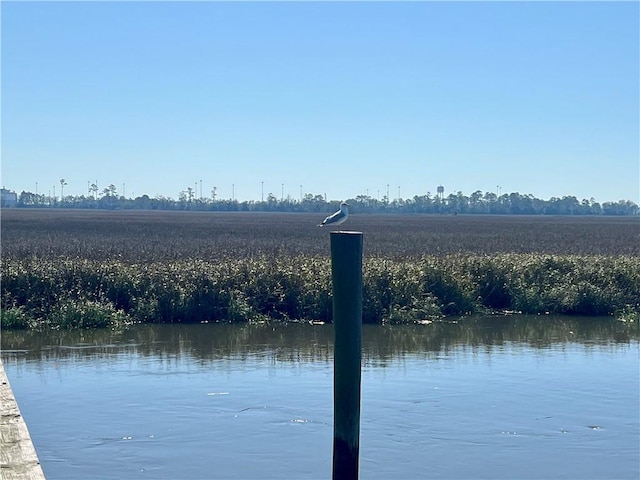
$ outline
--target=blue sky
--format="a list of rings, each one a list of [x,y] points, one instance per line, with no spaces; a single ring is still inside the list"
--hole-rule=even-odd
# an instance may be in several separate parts
[[[128,196],[144,194],[177,197],[180,191],[201,185],[206,197],[216,185],[219,198],[258,200],[269,193],[299,198],[301,191],[337,199],[366,195],[383,198],[388,186],[391,199],[426,194],[443,184],[446,193],[482,191],[531,193],[540,199],[568,195],[605,201],[624,199],[640,202],[639,4],[635,2],[407,2],[257,2],[38,2],[2,2],[2,185],[13,190],[46,193],[66,179],[65,194],[86,194],[88,181],[114,185]]]

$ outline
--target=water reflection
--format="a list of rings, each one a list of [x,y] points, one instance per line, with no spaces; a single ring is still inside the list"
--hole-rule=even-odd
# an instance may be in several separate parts
[[[315,325],[288,323],[267,324],[139,325],[119,331],[103,330],[57,331],[3,331],[1,341],[3,356],[45,361],[67,358],[100,358],[125,353],[147,356],[188,356],[201,361],[209,361],[227,357],[242,359],[258,354],[285,362],[332,361],[333,329],[332,325]],[[469,318],[451,322],[437,322],[427,325],[377,326],[363,325],[363,361],[391,360],[395,357],[412,354],[435,356],[463,346],[481,348],[488,353],[509,343],[516,342],[535,348],[543,348],[564,343],[577,343],[587,345],[627,344],[640,338],[639,325],[622,323],[608,318],[581,318],[526,316],[494,316]]]
[[[331,475],[333,338],[332,325],[284,324],[238,325],[210,324],[202,325],[140,325],[121,331],[2,332],[2,358],[48,479],[204,479],[327,478]],[[637,478],[638,452],[638,327],[607,318],[515,317],[477,317],[454,322],[407,326],[364,326],[361,440],[361,478],[489,478],[498,479],[559,478]]]

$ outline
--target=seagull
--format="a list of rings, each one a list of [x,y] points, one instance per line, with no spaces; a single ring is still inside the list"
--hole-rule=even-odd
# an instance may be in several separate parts
[[[322,227],[326,225],[339,225],[343,223],[347,220],[348,216],[348,210],[349,204],[343,201],[340,205],[340,209],[331,215],[325,218],[318,226]]]

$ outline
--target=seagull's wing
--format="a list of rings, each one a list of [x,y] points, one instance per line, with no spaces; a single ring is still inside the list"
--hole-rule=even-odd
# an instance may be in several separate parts
[[[340,212],[335,212],[335,213],[326,217],[319,226],[321,227],[327,224],[329,224],[333,223],[334,220],[332,219]]]
[[[325,218],[321,224],[318,226],[322,226],[332,224],[339,224],[343,222],[346,218],[346,215],[340,210]]]

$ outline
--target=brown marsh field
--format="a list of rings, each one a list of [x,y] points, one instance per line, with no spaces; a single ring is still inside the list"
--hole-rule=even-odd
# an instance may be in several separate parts
[[[7,327],[61,326],[70,328],[113,325],[134,322],[178,322],[285,320],[331,320],[331,296],[328,229],[316,227],[326,214],[227,212],[123,211],[43,209],[3,209],[1,220],[2,260],[1,280],[2,324]],[[611,315],[635,320],[640,309],[640,218],[618,217],[359,215],[355,211],[342,228],[364,232],[363,315],[366,322],[426,322],[445,316],[502,311],[580,315]]]
[[[328,229],[316,227],[326,214],[243,212],[192,212],[158,211],[53,210],[4,209],[1,215],[2,248],[4,257],[18,258],[26,256],[57,258],[61,256],[110,260],[124,258],[129,261],[158,261],[196,258],[201,260],[262,255],[302,255],[329,256]],[[355,215],[350,217],[343,229],[364,232],[365,256],[405,259],[431,255],[466,253],[470,254],[531,253],[568,255],[625,255],[640,256],[640,218],[632,217],[459,215],[455,216],[411,215]]]

